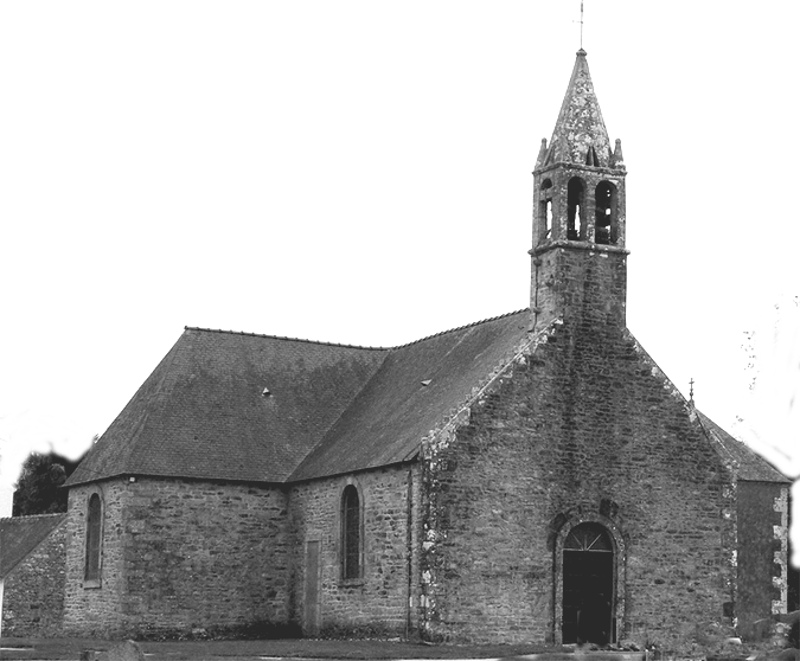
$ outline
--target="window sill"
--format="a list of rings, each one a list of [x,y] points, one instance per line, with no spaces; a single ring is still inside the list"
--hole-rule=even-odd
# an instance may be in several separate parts
[[[362,576],[358,578],[340,579],[339,584],[340,587],[356,587],[363,586],[366,582]]]
[[[102,583],[100,579],[85,579],[83,585],[83,589],[99,589],[102,587]]]

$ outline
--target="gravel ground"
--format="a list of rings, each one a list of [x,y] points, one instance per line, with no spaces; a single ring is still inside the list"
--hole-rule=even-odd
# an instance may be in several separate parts
[[[547,651],[562,651],[535,645],[451,646],[434,646],[398,641],[358,640],[354,641],[297,639],[293,640],[144,642],[139,643],[149,661],[211,661],[233,657],[244,661],[261,660],[265,657],[305,659],[341,659],[351,661],[413,659],[440,659],[444,660],[483,658],[511,657]],[[105,650],[117,643],[87,639],[4,639],[0,645],[0,660],[54,660],[77,661],[84,649]]]

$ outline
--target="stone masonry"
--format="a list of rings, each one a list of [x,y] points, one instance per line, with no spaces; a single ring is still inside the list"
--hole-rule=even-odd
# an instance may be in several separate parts
[[[426,595],[422,616],[426,633],[434,639],[486,641],[560,641],[559,563],[558,542],[564,528],[581,521],[599,521],[616,537],[617,637],[674,647],[723,617],[724,604],[732,600],[729,554],[720,551],[734,540],[733,520],[723,520],[721,512],[732,509],[731,477],[698,426],[692,424],[686,403],[627,332],[615,324],[586,323],[581,326],[561,325],[482,396],[448,441],[432,449],[426,461],[426,550],[422,564]]]
[[[320,545],[320,622],[304,622],[305,633],[313,633],[314,629],[329,633],[405,634],[416,626],[416,611],[409,608],[409,602],[418,598],[418,581],[413,578],[418,570],[418,531],[413,522],[417,519],[420,483],[418,465],[400,466],[295,485],[291,491],[291,516],[295,536],[295,561],[294,598],[297,621],[304,621],[306,587],[313,578],[307,575],[304,553],[309,541],[318,541]],[[362,577],[344,580],[341,574],[341,499],[343,490],[349,483],[357,487],[362,505]]]
[[[256,625],[271,626],[304,625],[306,573],[304,551],[309,540],[320,542],[320,618],[315,627],[328,632],[373,632],[403,634],[417,625],[408,599],[417,599],[419,585],[409,574],[418,571],[418,556],[408,550],[419,545],[415,521],[420,488],[418,467],[404,466],[351,476],[297,484],[289,490],[247,485],[141,478],[119,480],[72,488],[67,527],[74,540],[67,558],[67,585],[66,632],[77,635],[130,635],[177,636],[204,629],[225,633]],[[357,580],[341,580],[340,535],[341,492],[346,484],[356,484],[362,501],[363,577]],[[91,493],[99,493],[104,504],[101,585],[86,585],[83,579],[85,551],[83,544],[86,506]]]
[[[118,480],[71,489],[68,522],[73,539],[67,559],[67,601],[65,631],[82,635],[183,635],[204,627],[222,630],[261,624],[287,623],[288,615],[289,554],[285,493],[281,490],[237,484],[222,484],[138,478],[133,481]],[[83,580],[85,512],[90,493],[100,492],[104,505],[101,586],[87,588]]]
[[[748,481],[739,483],[737,512],[738,544],[737,562],[738,586],[736,614],[740,631],[746,638],[755,634],[758,621],[769,618],[772,614],[785,612],[787,597],[786,592],[788,568],[788,542],[787,535],[788,489],[783,485],[764,482]],[[765,589],[765,585],[772,587]]]
[[[4,584],[2,623],[2,636],[26,637],[30,636],[41,637],[58,635],[61,631],[64,601],[66,542],[66,527],[63,522],[49,534],[47,538],[6,577]]]

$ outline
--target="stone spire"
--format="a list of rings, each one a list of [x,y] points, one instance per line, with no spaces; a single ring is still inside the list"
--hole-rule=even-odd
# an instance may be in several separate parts
[[[577,53],[575,64],[544,161],[543,166],[559,162],[600,167],[612,166],[612,152],[610,142],[591,78],[585,50],[581,49]]]

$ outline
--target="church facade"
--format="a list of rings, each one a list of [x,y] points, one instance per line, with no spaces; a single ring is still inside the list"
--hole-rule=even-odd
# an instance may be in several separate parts
[[[610,144],[583,51],[579,51],[551,140],[543,141],[534,173],[534,210],[530,308],[389,349],[346,346],[277,337],[188,328],[69,479],[62,631],[70,635],[137,636],[296,628],[307,635],[361,633],[418,636],[434,641],[467,642],[611,643],[630,641],[678,649],[699,636],[736,626],[744,633],[755,621],[786,610],[788,561],[788,480],[687,402],[626,327],[625,167],[620,143]]]

